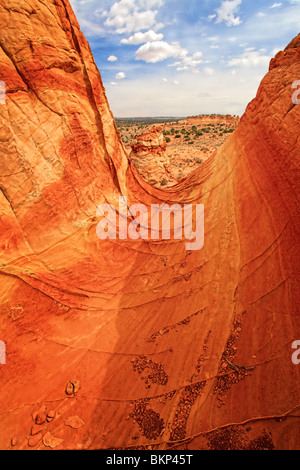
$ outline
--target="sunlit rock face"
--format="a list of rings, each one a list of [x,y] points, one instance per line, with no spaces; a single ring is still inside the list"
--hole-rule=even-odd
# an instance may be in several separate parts
[[[212,115],[203,115],[187,117],[187,121],[191,124],[200,125],[204,125],[216,122],[224,124],[228,124],[232,126],[232,127],[236,127],[240,120],[238,116],[226,115],[210,114]]]
[[[292,83],[300,78],[300,35],[271,62],[271,70],[262,81],[256,97],[249,105],[236,130],[216,153],[187,178],[172,188],[162,191],[148,185],[128,160],[120,140],[91,51],[66,0],[20,2],[0,0],[0,78],[7,85],[6,105],[0,104],[0,203],[1,281],[0,338],[6,345],[6,364],[0,364],[0,448],[45,449],[169,448],[174,445],[180,448],[299,448],[299,368],[291,361],[293,340],[300,339],[299,314],[299,138],[300,106],[292,103]],[[128,204],[205,204],[205,241],[202,250],[187,252],[185,240],[99,240],[96,234],[98,206],[107,202],[118,209],[119,196],[125,196]]]
[[[158,126],[137,135],[135,137],[131,146],[132,150],[131,149],[130,157],[135,167],[147,182],[155,187],[160,188],[169,184],[174,185],[177,181],[171,176],[169,171],[170,161],[166,154],[167,143],[163,133],[162,128]]]

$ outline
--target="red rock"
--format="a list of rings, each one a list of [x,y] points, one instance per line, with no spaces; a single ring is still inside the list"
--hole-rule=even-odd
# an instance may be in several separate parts
[[[33,435],[35,436],[30,436],[28,439],[28,445],[29,447],[33,447],[37,446],[43,437],[43,433],[41,431],[40,433]]]
[[[59,446],[63,441],[63,439],[55,437],[49,432],[47,432],[43,437],[43,443],[46,447],[55,448]]]
[[[167,167],[171,164],[165,153],[166,152],[167,144],[160,126],[158,126],[136,135],[131,147],[132,150],[130,154],[130,158],[139,172],[147,182],[154,186],[159,188],[167,185],[169,181],[174,183],[167,170]]]
[[[67,418],[66,418],[64,422],[65,426],[68,426],[74,429],[78,429],[84,426],[84,422],[79,416],[75,415],[76,416],[70,416]]]
[[[47,415],[47,421],[49,422],[53,420],[55,418],[56,414],[55,410],[50,410]]]
[[[41,425],[45,423],[46,421],[46,413],[44,412],[39,412],[36,417],[36,420],[35,421],[37,425]]]
[[[231,423],[250,422],[258,417],[269,417],[260,425],[272,428],[272,438],[277,449],[296,449],[300,447],[300,438],[297,420],[288,418],[282,422],[269,418],[283,415],[299,406],[299,369],[291,361],[291,343],[300,338],[299,313],[299,210],[300,106],[293,106],[291,82],[300,79],[300,35],[271,63],[270,71],[262,81],[256,97],[249,105],[236,130],[220,148],[190,176],[168,191],[162,191],[148,185],[128,161],[107,102],[102,82],[89,48],[67,0],[21,3],[0,0],[0,78],[5,81],[8,90],[6,104],[0,106],[0,238],[1,254],[0,277],[1,315],[0,338],[6,342],[9,359],[1,371],[0,403],[5,424],[0,430],[0,448],[9,447],[7,436],[14,435],[17,423],[19,432],[28,433],[29,404],[61,400],[64,406],[64,418],[74,412],[87,417],[84,427],[75,432],[65,427],[59,429],[66,434],[60,438],[44,437],[46,445],[70,449],[76,446],[93,449],[130,447],[131,437],[140,431],[135,446],[152,444],[151,430],[169,429],[175,439],[188,438]],[[129,204],[200,203],[205,204],[205,242],[202,250],[187,252],[184,240],[166,241],[99,240],[96,235],[96,207],[105,202],[115,205],[120,195],[127,196]],[[220,381],[218,377],[223,356],[230,346],[237,320],[243,326],[235,345],[236,357],[229,356],[234,364],[248,367],[259,350],[260,364],[238,383]],[[151,358],[153,367],[169,376],[168,384],[153,383],[148,392],[129,359],[143,355]],[[82,396],[67,398],[64,391],[69,379],[78,375],[82,386]],[[190,384],[205,345],[208,359],[199,372],[200,383]],[[23,308],[22,317],[14,321],[7,313],[17,305]],[[185,445],[193,449],[202,448],[203,443],[195,437]],[[41,433],[29,438],[28,445],[35,448],[41,438]],[[219,391],[225,394],[222,408],[217,405]],[[175,419],[182,412],[181,428]],[[157,441],[157,449],[167,447]],[[179,272],[183,262],[185,273]],[[108,438],[102,439],[103,429]]]
[[[13,447],[17,445],[17,438],[15,437],[14,436],[11,440],[11,444]]]
[[[32,426],[31,430],[31,434],[32,436],[37,434],[46,429],[46,427],[36,424]]]
[[[187,117],[186,121],[191,124],[196,125],[205,125],[214,121],[216,121],[223,124],[224,123],[232,125],[232,127],[234,127],[238,124],[240,120],[238,116],[224,115],[212,114],[210,115],[205,115],[193,116]]]

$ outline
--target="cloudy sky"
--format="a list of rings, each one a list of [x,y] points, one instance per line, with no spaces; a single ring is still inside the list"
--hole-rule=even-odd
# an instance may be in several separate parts
[[[82,30],[89,42],[104,83],[111,108],[115,117],[156,116],[184,116],[210,113],[235,114],[242,115],[249,101],[255,96],[258,85],[267,71],[270,58],[285,47],[300,31],[300,0],[199,0],[70,0]]]

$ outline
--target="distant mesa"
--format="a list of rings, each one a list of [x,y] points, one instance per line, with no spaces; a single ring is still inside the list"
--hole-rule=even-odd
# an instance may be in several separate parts
[[[205,125],[215,121],[221,124],[229,124],[235,127],[237,126],[240,120],[239,116],[227,114],[228,115],[214,114],[211,114],[207,115],[203,115],[193,116],[187,117],[186,121],[189,123],[194,124],[194,125],[201,124]]]

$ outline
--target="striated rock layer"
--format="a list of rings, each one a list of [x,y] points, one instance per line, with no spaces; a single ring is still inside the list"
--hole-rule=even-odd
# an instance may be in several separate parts
[[[218,151],[196,171],[171,189],[160,191],[144,182],[127,158],[115,126],[96,65],[67,0],[33,0],[29,3],[0,0],[0,76],[7,88],[6,105],[1,105],[0,220],[1,261],[0,268],[0,339],[6,343],[6,365],[0,365],[0,448],[39,449],[170,448],[258,448],[295,449],[300,447],[299,420],[299,366],[292,364],[292,342],[300,338],[299,315],[299,134],[300,106],[293,105],[291,84],[300,77],[300,35],[278,55],[234,133]],[[106,201],[115,205],[120,195],[127,196],[129,203],[200,203],[205,205],[205,244],[201,251],[186,251],[185,241],[99,240],[96,235],[96,207]]]

